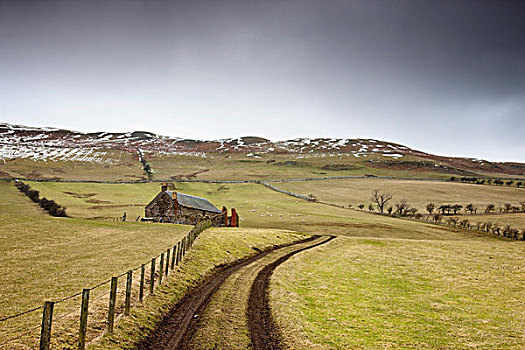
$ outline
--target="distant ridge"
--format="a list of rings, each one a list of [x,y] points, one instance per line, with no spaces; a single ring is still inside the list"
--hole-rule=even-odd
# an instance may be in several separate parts
[[[213,154],[243,154],[248,157],[257,158],[266,154],[285,154],[300,156],[332,154],[343,154],[362,159],[373,166],[388,169],[411,169],[415,164],[417,168],[439,171],[442,165],[448,172],[452,167],[458,175],[467,175],[480,172],[496,173],[512,175],[525,175],[525,164],[514,162],[491,162],[481,159],[439,156],[416,150],[403,145],[374,139],[304,138],[273,142],[265,138],[254,136],[215,140],[195,140],[159,135],[145,131],[138,131],[123,133],[98,132],[86,133],[49,127],[33,127],[0,123],[0,160],[23,158],[50,161],[58,160],[65,161],[69,160],[97,162],[111,162],[103,157],[105,148],[135,153],[139,149],[144,152],[153,152],[163,154],[198,156],[205,156]],[[381,156],[383,160],[369,159],[371,155]]]

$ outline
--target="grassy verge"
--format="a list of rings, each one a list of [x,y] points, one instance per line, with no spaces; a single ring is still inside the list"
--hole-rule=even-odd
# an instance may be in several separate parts
[[[239,228],[239,229],[212,228],[204,232],[196,241],[194,247],[189,253],[179,269],[171,274],[167,282],[157,289],[154,296],[147,298],[144,304],[132,310],[130,317],[123,318],[116,328],[115,333],[90,346],[90,349],[122,349],[130,348],[152,331],[163,315],[179,301],[186,292],[210,275],[216,267],[232,263],[240,259],[256,254],[258,250],[262,250],[277,244],[285,244],[304,239],[303,235],[287,231]]]
[[[300,254],[282,265],[275,272],[271,295],[278,321],[284,330],[286,341],[293,349],[520,349],[525,345],[523,290],[525,286],[524,244],[520,242],[507,242],[488,239],[475,241],[410,241],[386,239],[364,239],[340,237],[326,246]]]

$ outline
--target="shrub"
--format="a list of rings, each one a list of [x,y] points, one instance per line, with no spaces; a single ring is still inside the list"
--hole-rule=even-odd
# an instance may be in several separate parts
[[[47,211],[50,215],[58,217],[67,217],[66,208],[57,204],[54,200],[49,200],[45,197],[39,199],[39,191],[35,190],[32,190],[30,186],[20,181],[16,181],[15,186],[29,198],[34,202],[40,204],[38,205]]]

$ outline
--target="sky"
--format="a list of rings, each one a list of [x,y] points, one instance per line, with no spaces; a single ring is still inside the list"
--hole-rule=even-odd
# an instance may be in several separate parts
[[[159,1],[71,1],[0,1],[0,121],[31,126],[51,126],[87,132],[100,131],[120,132],[143,130],[165,135],[196,139],[214,139],[245,136],[259,136],[277,140],[305,137],[370,138],[399,143],[431,153],[473,157],[496,161],[525,161],[525,1],[386,1],[307,1],[245,1]]]

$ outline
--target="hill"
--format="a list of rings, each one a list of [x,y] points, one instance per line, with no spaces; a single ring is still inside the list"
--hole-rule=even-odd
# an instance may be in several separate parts
[[[361,175],[423,177],[473,176],[494,177],[525,177],[525,163],[491,162],[481,159],[449,157],[430,154],[399,144],[373,139],[303,138],[273,142],[267,139],[253,136],[216,140],[196,140],[158,135],[144,131],[121,133],[98,132],[88,133],[52,128],[40,128],[0,123],[0,178],[16,177],[53,180],[94,180],[101,167],[105,168],[106,180],[146,180],[146,176],[157,179],[197,178],[204,179],[256,179]],[[138,160],[149,162],[152,170],[149,175],[142,171]],[[242,175],[223,170],[231,166],[245,168]],[[177,160],[178,168],[174,169],[172,162]]]

